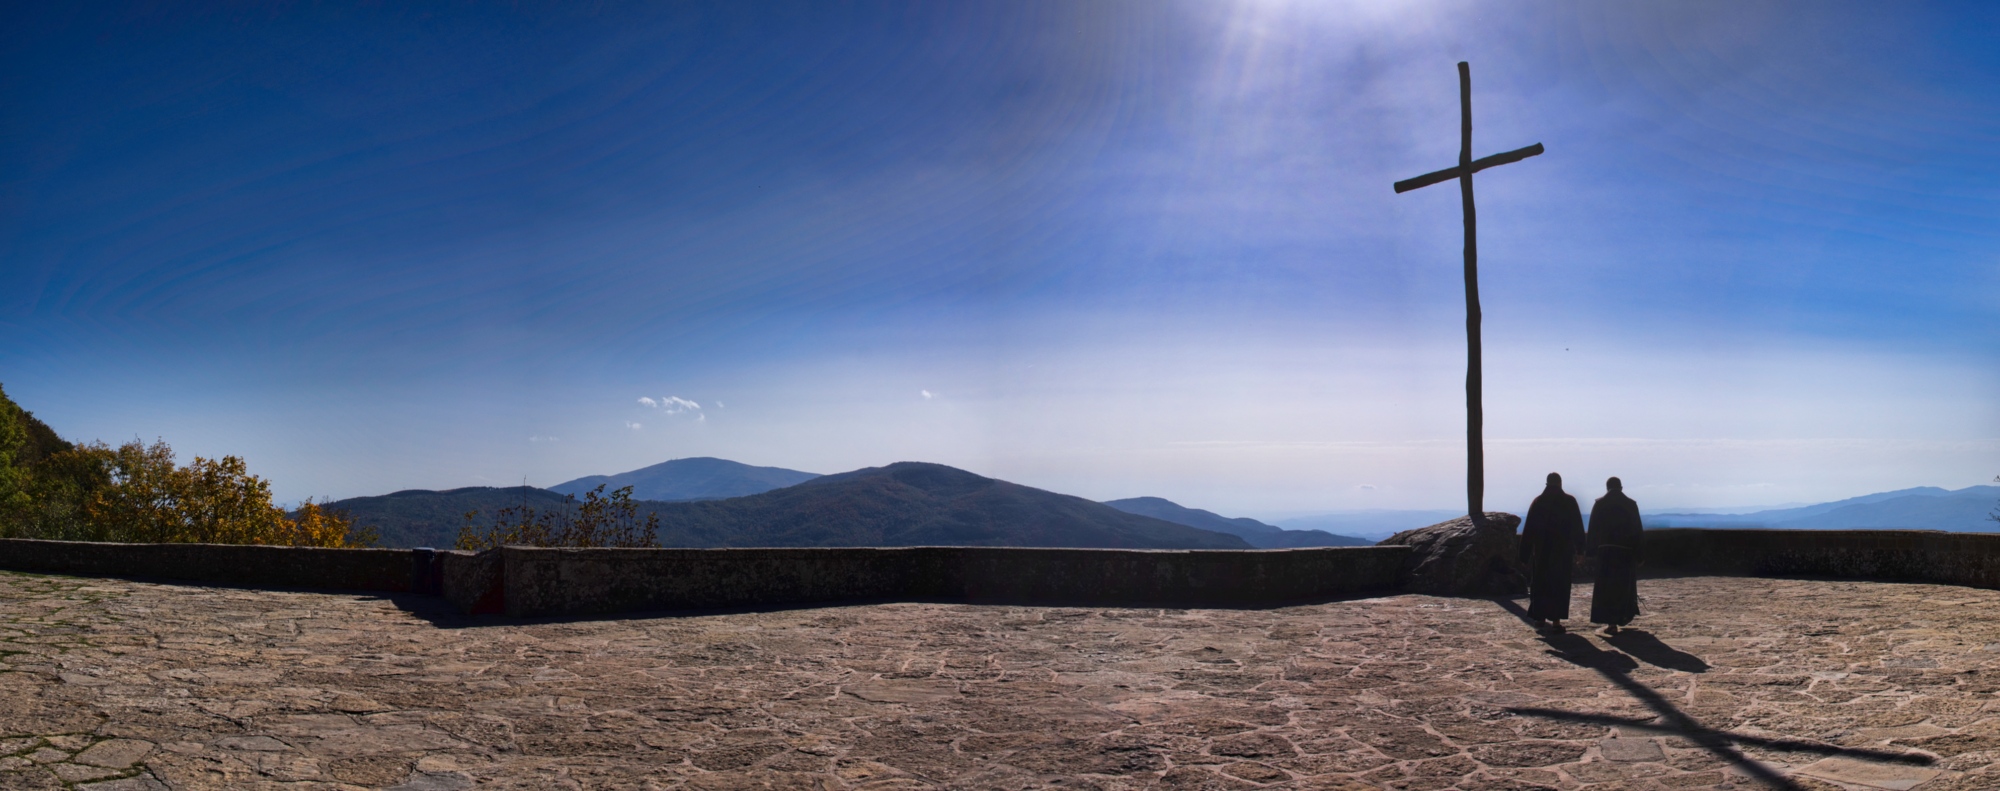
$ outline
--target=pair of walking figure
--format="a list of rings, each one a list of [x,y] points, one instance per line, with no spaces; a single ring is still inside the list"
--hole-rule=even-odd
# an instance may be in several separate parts
[[[1522,525],[1519,552],[1530,573],[1530,613],[1539,631],[1564,632],[1562,621],[1570,616],[1572,572],[1577,556],[1587,554],[1596,558],[1596,579],[1591,601],[1590,622],[1604,624],[1603,634],[1614,634],[1639,614],[1635,569],[1642,559],[1642,524],[1636,502],[1622,493],[1622,481],[1615,476],[1606,481],[1607,493],[1592,505],[1587,530],[1576,499],[1562,490],[1560,474],[1550,472],[1544,492],[1535,498]]]

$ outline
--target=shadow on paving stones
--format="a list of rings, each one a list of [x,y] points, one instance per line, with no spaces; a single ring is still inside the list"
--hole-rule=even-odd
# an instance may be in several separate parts
[[[1623,629],[1605,639],[1608,643],[1639,660],[1658,667],[1692,673],[1704,673],[1711,667],[1699,657],[1678,650],[1667,645],[1650,633],[1640,629]]]
[[[1395,595],[1395,591],[1362,591],[1330,596],[1257,603],[1225,603],[1172,600],[1115,602],[1019,597],[902,597],[796,602],[749,606],[642,610],[550,616],[516,617],[490,614],[464,615],[440,596],[407,594],[371,594],[389,601],[399,609],[440,629],[468,628],[501,625],[534,625],[752,614],[898,604],[932,604],[1007,607],[1035,607],[1110,610],[1194,610],[1261,611],[1329,604]]]
[[[1627,674],[1638,668],[1638,662],[1630,656],[1618,651],[1608,651],[1599,648],[1587,638],[1573,633],[1560,633],[1541,636],[1540,641],[1549,646],[1548,654],[1579,666],[1596,670],[1604,674]]]
[[[1630,676],[1640,663],[1623,652],[1602,650],[1584,636],[1568,633],[1541,636],[1541,641],[1551,647],[1547,654],[1595,671],[1657,714],[1652,718],[1629,718],[1533,707],[1507,707],[1509,713],[1579,723],[1602,725],[1684,738],[1735,767],[1740,772],[1768,786],[1785,791],[1804,791],[1803,787],[1765,765],[1747,758],[1734,747],[1739,744],[1786,751],[1916,765],[1930,765],[1936,760],[1926,755],[1844,747],[1797,739],[1755,737],[1710,729],[1679,709],[1657,691]],[[1612,644],[1647,657],[1648,664],[1673,669],[1687,669],[1698,665],[1701,673],[1709,667],[1705,661],[1667,646],[1649,633],[1639,632],[1641,636],[1621,645],[1614,637]],[[1532,628],[1536,621],[1518,604],[1507,598],[1494,598],[1493,602]]]

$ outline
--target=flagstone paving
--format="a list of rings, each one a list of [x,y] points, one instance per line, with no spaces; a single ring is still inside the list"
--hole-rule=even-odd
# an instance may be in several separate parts
[[[519,623],[451,616],[433,599],[223,589],[0,573],[0,789],[207,789],[722,788],[1609,789],[1753,788],[1970,790],[2000,788],[2000,627],[2000,592],[1926,585],[1726,578],[1643,580],[1640,630],[1610,640],[1594,635],[1537,636],[1510,601],[1398,596],[1256,611],[893,604],[699,616]]]

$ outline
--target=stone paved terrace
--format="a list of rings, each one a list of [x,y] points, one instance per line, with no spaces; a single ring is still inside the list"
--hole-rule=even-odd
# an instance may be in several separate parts
[[[452,617],[431,599],[224,589],[0,573],[0,788],[171,789],[745,788],[1614,789],[1713,788],[2000,789],[2000,607],[2000,592],[1927,585],[1722,578],[1645,580],[1643,631],[1609,641],[1594,635],[1541,639],[1501,601],[1405,595],[1258,611],[1063,608],[896,604],[696,616],[524,623]]]

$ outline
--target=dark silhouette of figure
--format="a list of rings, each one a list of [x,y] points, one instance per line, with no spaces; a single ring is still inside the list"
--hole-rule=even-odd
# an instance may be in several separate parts
[[[1597,559],[1597,575],[1593,592],[1590,621],[1605,624],[1604,634],[1614,634],[1639,614],[1636,586],[1636,567],[1642,560],[1642,524],[1637,503],[1623,494],[1620,478],[1612,477],[1606,481],[1607,493],[1595,501],[1590,515],[1587,538],[1588,552]]]
[[[1545,491],[1532,502],[1522,526],[1519,553],[1521,561],[1530,567],[1530,604],[1527,612],[1535,619],[1538,630],[1564,632],[1561,621],[1570,616],[1570,599],[1574,562],[1586,542],[1584,525],[1577,500],[1562,490],[1560,474],[1548,474]]]

